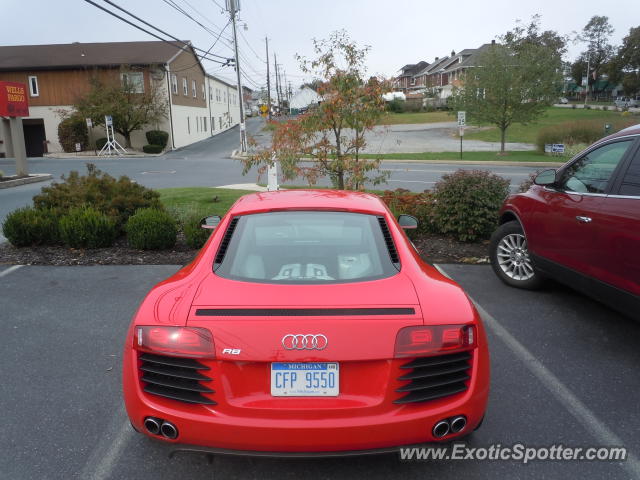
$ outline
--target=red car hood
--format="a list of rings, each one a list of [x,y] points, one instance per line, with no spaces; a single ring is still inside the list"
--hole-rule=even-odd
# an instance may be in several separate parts
[[[203,326],[213,331],[217,358],[238,361],[286,361],[290,362],[392,359],[397,331],[404,326],[423,324],[422,315],[413,284],[407,276],[400,273],[388,278],[374,281],[345,284],[317,285],[290,285],[262,284],[234,281],[211,275],[200,284],[194,298],[187,322],[188,326]],[[329,344],[323,349],[286,350],[283,346],[283,338],[287,335],[325,335]]]

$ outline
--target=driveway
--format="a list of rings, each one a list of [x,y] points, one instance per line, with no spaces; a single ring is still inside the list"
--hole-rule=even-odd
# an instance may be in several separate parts
[[[640,325],[566,288],[555,286],[539,293],[510,289],[498,281],[487,266],[445,265],[441,268],[462,284],[481,307],[489,337],[492,367],[492,388],[487,416],[483,427],[465,441],[468,447],[510,446],[517,443],[536,447],[557,445],[585,447],[611,445],[626,446],[633,457],[624,462],[534,461],[525,466],[513,461],[400,461],[396,455],[342,459],[307,460],[264,459],[216,456],[211,464],[201,455],[181,454],[169,460],[169,447],[132,432],[121,404],[121,345],[130,319],[146,291],[154,284],[179,269],[175,266],[17,267],[0,266],[0,280],[3,346],[0,350],[2,381],[0,408],[4,416],[0,448],[0,470],[4,479],[175,479],[318,478],[381,479],[468,478],[472,479],[527,478],[640,479],[640,467],[636,456],[640,448],[640,408],[637,401],[640,379],[636,372],[640,361]]]

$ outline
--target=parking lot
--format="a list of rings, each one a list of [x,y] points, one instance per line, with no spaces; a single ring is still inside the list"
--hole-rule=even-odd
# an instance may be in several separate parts
[[[440,268],[462,285],[482,310],[489,337],[492,367],[491,392],[487,416],[481,429],[464,441],[471,447],[508,446],[519,443],[532,447],[561,445],[579,447],[626,446],[629,457],[625,462],[572,461],[534,461],[526,465],[515,461],[400,461],[397,455],[328,459],[276,459],[216,456],[211,463],[202,455],[180,454],[169,460],[169,447],[135,433],[130,427],[122,405],[120,380],[122,341],[131,316],[149,287],[178,270],[177,266],[14,267],[0,266],[2,329],[0,410],[4,416],[0,447],[0,477],[8,479],[97,479],[330,478],[564,478],[623,479],[640,478],[640,404],[637,397],[640,390],[640,324],[555,283],[540,293],[506,288],[494,275],[489,266],[445,265]]]

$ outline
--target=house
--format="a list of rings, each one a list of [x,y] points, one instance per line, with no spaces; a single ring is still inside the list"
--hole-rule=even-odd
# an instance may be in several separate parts
[[[298,110],[308,108],[312,104],[317,104],[322,101],[322,97],[315,91],[309,87],[305,86],[296,91],[291,98],[290,102],[290,106],[291,110],[300,111]]]
[[[399,74],[395,79],[393,85],[395,90],[398,90],[405,94],[412,90],[418,89],[422,86],[416,84],[416,74],[424,69],[429,65],[428,62],[421,61],[416,64],[407,64],[400,69]]]
[[[90,91],[93,79],[111,85],[123,82],[133,84],[140,93],[156,87],[169,105],[166,118],[147,128],[164,130],[169,133],[169,148],[179,148],[209,137],[238,123],[240,117],[236,86],[206,73],[199,59],[188,42],[143,41],[137,42],[83,43],[17,46],[0,46],[0,81],[22,82],[28,85],[30,114],[23,122],[28,156],[41,156],[46,152],[61,152],[57,131],[63,113],[71,111],[76,100]],[[143,131],[135,131],[131,138],[133,148],[140,149],[147,142]],[[93,139],[106,136],[103,127],[94,127],[91,133]],[[3,146],[0,142],[0,156],[3,156]],[[122,138],[117,139],[123,145]]]

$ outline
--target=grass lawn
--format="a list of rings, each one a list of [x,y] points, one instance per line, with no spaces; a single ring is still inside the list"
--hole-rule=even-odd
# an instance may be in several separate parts
[[[442,122],[448,122],[455,121],[455,117],[446,111],[433,111],[435,112],[401,113],[385,113],[378,123],[380,125],[411,124],[431,123]]]
[[[186,187],[184,188],[169,188],[156,190],[160,193],[160,198],[164,206],[180,220],[184,220],[190,216],[199,216],[218,215],[223,216],[234,202],[243,195],[250,193],[256,193],[252,191],[229,189],[202,187]],[[218,198],[214,203],[214,197]]]
[[[514,142],[535,143],[539,130],[544,127],[551,126],[566,122],[582,120],[600,120],[604,123],[619,120],[628,120],[623,117],[621,112],[611,111],[577,109],[554,107],[550,107],[544,116],[538,120],[527,125],[515,124],[508,128],[506,134],[506,138],[507,142]],[[475,132],[466,132],[465,138],[476,140],[495,142],[500,142],[500,133],[497,127],[492,127],[491,129]]]
[[[541,154],[536,151],[522,151],[508,152],[504,155],[500,155],[496,152],[463,152],[462,160],[473,161],[502,161],[525,162],[565,162],[567,158],[555,156],[549,156]],[[436,160],[451,161],[460,160],[460,156],[459,152],[423,152],[421,153],[393,153],[374,155],[376,154],[363,154],[362,158],[375,158],[403,160]]]

